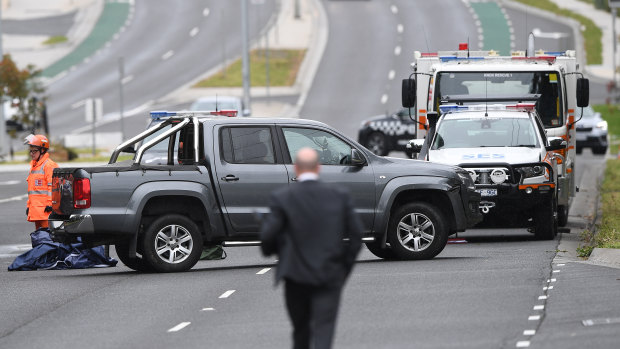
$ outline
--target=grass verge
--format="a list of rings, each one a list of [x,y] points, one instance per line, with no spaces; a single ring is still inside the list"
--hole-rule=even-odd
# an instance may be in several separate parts
[[[526,5],[539,8],[558,15],[571,18],[576,20],[583,26],[581,31],[584,39],[584,47],[582,48],[576,48],[578,53],[582,49],[585,51],[587,64],[602,64],[602,32],[590,19],[565,9],[560,8],[554,3],[549,0],[515,0]]]
[[[600,189],[602,209],[602,216],[601,223],[596,232],[588,230],[581,233],[581,238],[584,244],[579,246],[577,250],[578,257],[588,257],[594,248],[609,248],[620,249],[620,159],[610,159],[607,160],[603,183]],[[610,138],[620,139],[620,107],[613,105],[596,105],[592,107],[597,111],[601,113],[602,117],[608,122]],[[610,144],[610,152],[614,153],[618,150],[618,145]]]
[[[294,84],[300,66],[305,54],[305,50],[269,50],[269,86],[290,86]],[[197,83],[194,87],[241,87],[243,82],[242,77],[242,60],[238,59],[219,72],[212,76]],[[267,63],[266,50],[252,50],[250,54],[250,86],[266,86],[266,77]]]

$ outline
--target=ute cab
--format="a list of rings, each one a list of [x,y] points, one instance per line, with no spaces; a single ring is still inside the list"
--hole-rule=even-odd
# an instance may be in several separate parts
[[[482,199],[480,207],[485,219],[480,226],[495,227],[532,227],[538,239],[553,239],[557,231],[556,211],[557,207],[557,196],[558,164],[562,157],[554,152],[566,148],[566,143],[562,138],[554,137],[548,138],[541,120],[535,110],[535,104],[491,105],[464,105],[450,104],[441,106],[442,115],[436,118],[431,116],[431,126],[427,138],[411,140],[409,147],[413,153],[419,154],[419,159],[458,166],[468,171]]]

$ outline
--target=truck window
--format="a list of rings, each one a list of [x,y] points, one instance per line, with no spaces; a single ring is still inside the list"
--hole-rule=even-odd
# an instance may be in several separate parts
[[[551,71],[525,72],[496,71],[492,72],[440,72],[437,76],[435,102],[436,106],[447,103],[474,103],[478,104],[487,99],[493,101],[490,103],[505,103],[526,102],[527,100],[519,100],[520,97],[529,99],[532,104],[537,97],[536,109],[545,127],[557,127],[563,124],[562,110],[564,103],[561,92],[563,88],[560,82],[560,76],[558,72]],[[470,98],[478,101],[458,101]]]
[[[303,147],[309,147],[316,150],[319,154],[321,165],[348,165],[351,152],[351,146],[334,135],[321,130],[305,128],[282,128],[291,160],[295,158],[296,153]]]
[[[275,164],[275,159],[271,131],[269,127],[225,127],[220,130],[221,154],[222,158],[227,162],[233,164]]]

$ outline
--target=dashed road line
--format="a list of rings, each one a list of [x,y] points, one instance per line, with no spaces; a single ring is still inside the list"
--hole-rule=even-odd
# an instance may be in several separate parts
[[[543,305],[535,305],[533,308],[533,310],[544,310],[545,306]]]
[[[388,75],[388,79],[391,80],[393,80],[395,77],[395,72],[394,70],[390,70]]]
[[[256,273],[257,275],[261,275],[266,273],[272,268],[265,268]]]
[[[194,27],[190,32],[189,34],[191,38],[192,37],[193,37],[198,34],[199,30],[199,28],[198,27]]]
[[[394,5],[391,5],[390,10],[391,8],[391,12],[394,14],[397,14],[398,12],[398,7]]]
[[[211,307],[205,307],[207,308],[202,308],[201,311],[214,311],[215,309]]]
[[[528,317],[528,321],[536,321],[540,320],[541,316],[539,315],[533,315]]]
[[[516,347],[519,348],[526,348],[530,346],[530,341],[520,341],[516,343]]]
[[[167,51],[165,54],[163,54],[161,58],[162,60],[166,60],[173,56],[174,55],[174,51],[172,50]]]
[[[383,94],[381,98],[381,104],[386,104],[388,100],[388,96],[387,94]]]
[[[205,8],[203,11],[203,16],[206,17],[210,14],[210,10],[209,8]]]
[[[404,26],[402,24],[398,24],[397,27],[397,32],[399,33],[403,33],[404,30]]]
[[[0,199],[0,203],[4,203],[7,202],[23,200],[23,199],[27,198],[27,194],[23,194],[25,195],[21,195],[8,198],[4,199]]]
[[[401,46],[396,46],[394,50],[394,54],[397,56],[399,56],[400,55],[402,50]]]
[[[191,322],[181,322],[181,323],[167,330],[167,332],[175,332],[179,331],[184,328],[191,324]]]
[[[537,330],[526,330],[522,333],[524,334],[522,335],[531,336],[535,335],[536,331]]]
[[[223,294],[219,296],[220,300],[222,298],[227,298],[235,292],[235,290],[229,290],[223,293]]]

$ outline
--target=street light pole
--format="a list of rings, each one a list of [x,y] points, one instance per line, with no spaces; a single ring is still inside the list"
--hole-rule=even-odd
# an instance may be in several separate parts
[[[248,0],[241,0],[241,9],[242,39],[242,70],[243,90],[243,94],[244,108],[251,111],[250,86],[250,78],[248,36],[249,38],[248,10]]]
[[[119,87],[120,95],[119,102],[120,116],[119,121],[120,119],[121,137],[121,141],[125,141],[124,119],[123,121],[124,115],[124,108],[123,91],[124,69],[124,61],[123,57],[119,57]]]

